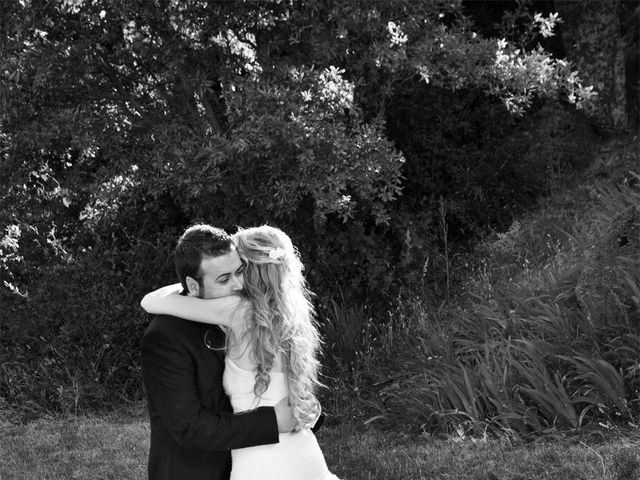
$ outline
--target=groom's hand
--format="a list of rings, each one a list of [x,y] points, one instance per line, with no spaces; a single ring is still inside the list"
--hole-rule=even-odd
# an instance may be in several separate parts
[[[289,405],[289,400],[287,396],[274,407],[276,415],[279,433],[288,433],[294,430],[297,423],[295,418],[293,414],[293,409]]]

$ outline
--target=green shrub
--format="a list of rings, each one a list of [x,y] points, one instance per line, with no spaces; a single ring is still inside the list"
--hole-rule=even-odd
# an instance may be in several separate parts
[[[77,3],[28,3],[8,6],[3,21],[8,33],[0,61],[0,86],[4,99],[0,136],[0,166],[7,175],[0,184],[0,280],[16,297],[3,291],[3,346],[3,396],[60,410],[109,403],[108,399],[136,397],[135,369],[137,299],[146,289],[174,279],[165,260],[175,237],[189,224],[201,220],[228,229],[268,222],[289,232],[300,251],[324,318],[330,368],[360,375],[375,360],[378,347],[388,359],[393,336],[404,328],[387,315],[391,300],[405,290],[434,293],[436,303],[451,298],[470,270],[462,253],[487,229],[510,225],[515,214],[557,186],[557,178],[586,164],[593,137],[573,111],[593,95],[570,68],[541,49],[517,49],[518,35],[510,42],[476,35],[461,3],[374,0],[362,5],[343,0],[334,2],[170,2],[165,9],[150,8],[145,2]],[[453,359],[461,342],[473,358],[471,336],[442,328],[449,341],[441,347]],[[526,35],[549,34],[557,19],[530,16]],[[340,290],[345,300],[332,303]],[[338,336],[348,331],[349,343]]]
[[[159,278],[168,278],[172,269],[169,245],[141,243],[127,253],[107,248],[94,248],[63,265],[43,266],[39,276],[27,288],[28,296],[2,295],[3,309],[1,323],[0,394],[12,408],[25,414],[47,412],[73,412],[114,408],[123,403],[140,401],[143,397],[138,358],[140,341],[146,316],[139,307],[140,293],[160,283]]]
[[[640,234],[640,191],[638,182],[624,182],[620,185],[594,190],[577,185],[575,198],[565,192],[555,198],[557,210],[544,209],[537,215],[533,213],[493,240],[480,246],[485,262],[477,262],[481,267],[467,285],[465,301],[438,309],[407,303],[397,313],[405,317],[407,333],[394,336],[398,342],[392,347],[400,352],[406,370],[400,381],[386,385],[379,392],[383,407],[378,412],[389,425],[401,423],[428,430],[441,430],[460,435],[494,432],[510,435],[549,431],[562,428],[577,429],[590,424],[637,425],[640,412],[639,392],[640,350]],[[637,165],[637,152],[626,165]],[[635,146],[632,141],[627,147],[632,153]],[[586,201],[575,201],[585,195]]]

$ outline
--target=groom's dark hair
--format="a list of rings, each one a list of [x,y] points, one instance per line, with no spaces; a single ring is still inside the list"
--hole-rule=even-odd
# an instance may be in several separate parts
[[[233,247],[232,237],[222,229],[204,224],[198,224],[190,227],[186,230],[178,240],[174,253],[174,260],[176,271],[185,292],[187,291],[186,276],[194,278],[201,285],[201,276],[200,267],[203,259],[220,256],[229,252]]]

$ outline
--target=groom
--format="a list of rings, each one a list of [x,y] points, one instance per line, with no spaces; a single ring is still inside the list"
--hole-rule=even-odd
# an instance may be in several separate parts
[[[235,415],[222,388],[225,338],[220,327],[188,321],[175,317],[164,315],[153,318],[143,337],[141,348],[141,364],[151,426],[151,436],[148,467],[148,480],[228,480],[231,468],[230,449],[235,449],[278,442],[278,432],[290,432],[296,423],[286,398],[274,407],[262,407]],[[206,298],[217,298],[240,293],[244,284],[243,265],[227,232],[208,225],[196,225],[187,229],[178,241],[174,254],[175,266],[185,294]]]

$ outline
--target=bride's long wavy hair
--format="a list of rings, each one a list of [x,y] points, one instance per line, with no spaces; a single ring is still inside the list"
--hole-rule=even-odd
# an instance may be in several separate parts
[[[253,306],[253,321],[249,332],[253,355],[257,365],[254,392],[258,396],[265,392],[270,382],[270,373],[277,355],[281,353],[289,379],[289,398],[297,420],[304,426],[314,417],[317,411],[316,389],[320,384],[318,380],[319,363],[317,357],[320,340],[314,317],[314,310],[310,300],[311,294],[302,273],[303,266],[298,253],[288,236],[282,231],[274,227],[265,225],[237,231],[234,238],[239,256],[246,262],[245,277],[245,291]]]

